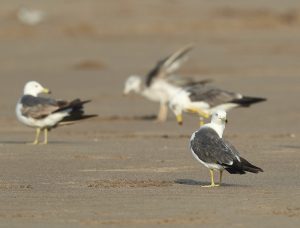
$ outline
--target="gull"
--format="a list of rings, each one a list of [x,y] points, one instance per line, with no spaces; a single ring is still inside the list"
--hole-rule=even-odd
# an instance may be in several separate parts
[[[253,165],[241,156],[237,150],[231,143],[226,140],[222,138],[225,127],[225,123],[227,123],[226,112],[221,110],[220,110],[212,114],[211,123],[206,124],[197,131],[192,134],[190,141],[190,148],[193,155],[196,159],[198,161],[210,170],[211,184],[203,187],[213,187],[220,186],[222,182],[222,174],[224,170],[228,171],[231,174],[244,174],[247,172],[256,173],[264,171],[260,168]],[[214,170],[218,170],[220,174],[219,184],[215,184],[214,179]]]
[[[39,83],[35,81],[30,81],[25,84],[23,96],[19,100],[16,106],[16,115],[18,120],[22,123],[29,127],[36,128],[36,134],[35,139],[32,144],[39,144],[39,139],[40,133],[43,129],[44,133],[44,140],[43,144],[48,144],[48,131],[60,125],[70,124],[75,121],[97,116],[98,115],[84,115],[83,106],[86,103],[90,102],[90,100],[81,101],[80,99],[76,99],[70,102],[61,100],[56,100],[51,98],[41,97],[37,96],[42,93],[49,94],[50,90],[44,87]]]
[[[237,107],[248,107],[253,104],[267,100],[265,98],[257,97],[246,96],[239,93],[233,92],[228,91],[214,87],[210,85],[202,84],[196,84],[198,85],[188,86],[181,89],[177,94],[173,96],[168,105],[175,115],[178,123],[181,125],[183,123],[182,114],[183,112],[192,113],[196,113],[200,118],[200,126],[204,125],[204,118],[209,118],[212,114],[218,110],[222,110],[227,111]]]
[[[191,50],[193,46],[192,45],[188,45],[178,50],[169,56],[159,61],[153,69],[149,71],[149,72],[144,80],[141,76],[134,75],[130,76],[126,81],[123,93],[126,95],[132,92],[139,94],[152,101],[160,103],[160,108],[159,112],[157,116],[157,121],[161,122],[165,121],[167,117],[168,107],[168,103],[170,99],[182,89],[182,87],[190,86],[196,84],[205,84],[210,82],[210,80],[203,80],[197,81],[190,78],[184,78],[173,74],[182,64],[187,58],[187,55]]]

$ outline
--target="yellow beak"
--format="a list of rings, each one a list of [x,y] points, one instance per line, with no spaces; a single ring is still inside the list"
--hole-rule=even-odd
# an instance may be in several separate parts
[[[52,92],[47,88],[44,88],[42,91],[42,93],[49,94]]]
[[[183,123],[183,119],[181,114],[177,115],[176,114],[176,119],[179,125],[182,125]]]

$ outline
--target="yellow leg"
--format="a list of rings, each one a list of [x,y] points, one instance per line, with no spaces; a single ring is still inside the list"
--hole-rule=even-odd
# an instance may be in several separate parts
[[[39,138],[41,129],[39,128],[36,129],[36,134],[35,139],[32,143],[28,143],[30,144],[37,145],[39,141]]]
[[[210,114],[208,112],[200,110],[197,110],[198,115],[203,117],[204,118],[208,119],[210,116]]]
[[[204,120],[202,116],[200,116],[200,123],[199,121],[200,127],[204,125]]]
[[[198,110],[198,114],[200,118],[200,127],[204,125],[204,117],[206,119],[210,117],[211,116],[207,113],[200,110]]]
[[[219,173],[220,177],[219,175],[219,184],[221,187],[222,182],[222,178],[223,170],[220,170]]]
[[[220,185],[214,183],[214,173],[213,169],[210,169],[211,184],[210,185],[202,186],[203,187],[216,187]]]
[[[200,127],[204,125],[204,118],[206,119],[210,117],[210,114],[206,111],[200,110],[202,109],[194,108],[189,108],[185,110],[188,112],[193,113],[197,113],[199,115],[200,119]]]
[[[48,142],[48,130],[46,127],[44,130],[44,140],[43,144],[47,144]]]

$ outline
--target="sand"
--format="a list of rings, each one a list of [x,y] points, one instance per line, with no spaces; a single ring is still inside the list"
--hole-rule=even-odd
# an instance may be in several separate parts
[[[171,227],[298,227],[300,223],[300,152],[299,136],[300,47],[300,10],[298,1],[235,1],[140,1],[136,0],[116,1],[28,1],[27,6],[44,10],[48,15],[43,22],[33,27],[22,25],[16,18],[16,11],[25,2],[13,0],[1,2],[0,61],[1,80],[0,91],[0,227],[154,227],[158,226]],[[236,175],[224,174],[224,187],[211,189],[200,188],[209,181],[208,170],[194,159],[188,148],[189,137],[198,127],[198,118],[188,115],[184,116],[184,126],[178,126],[171,112],[165,124],[155,123],[151,117],[157,113],[158,105],[137,96],[122,97],[123,81],[131,74],[144,75],[156,61],[180,47],[194,41],[195,46],[190,59],[178,73],[199,78],[212,78],[215,85],[245,94],[266,97],[268,102],[258,104],[248,109],[236,109],[229,113],[229,123],[224,134],[241,152],[244,157],[266,171],[259,174]],[[50,88],[56,98],[72,99],[77,97],[94,100],[85,106],[88,114],[98,113],[99,117],[76,124],[55,129],[49,135],[49,145],[28,146],[24,143],[33,140],[34,131],[17,122],[14,112],[15,105],[25,83],[33,79]]]

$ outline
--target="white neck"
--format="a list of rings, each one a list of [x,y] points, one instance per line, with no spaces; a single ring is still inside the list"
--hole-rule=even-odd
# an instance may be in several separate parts
[[[225,124],[213,123],[207,123],[209,124],[206,124],[202,127],[209,127],[215,130],[221,139],[225,128]]]
[[[24,95],[30,95],[36,97],[38,96],[38,93],[34,91],[29,91],[25,89],[24,90]]]

